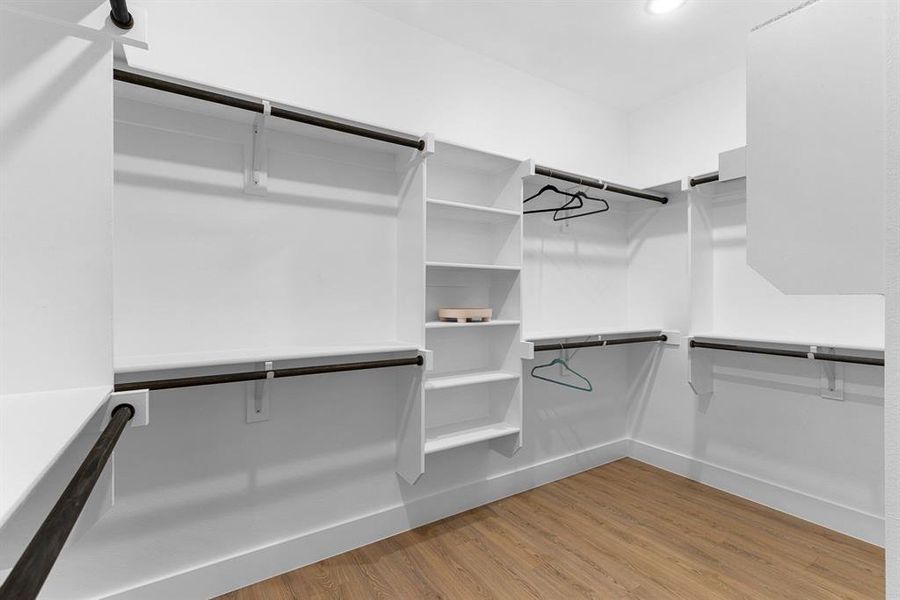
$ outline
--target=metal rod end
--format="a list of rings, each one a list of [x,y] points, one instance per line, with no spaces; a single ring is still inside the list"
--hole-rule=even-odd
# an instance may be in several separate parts
[[[416,361],[415,365],[422,366],[424,363],[424,358],[422,355],[418,355]]]
[[[126,410],[130,411],[130,415],[129,415],[127,420],[131,420],[136,414],[136,410],[133,405],[127,403],[123,403],[116,406],[111,413],[111,416],[120,410]]]
[[[110,13],[110,18],[113,23],[114,24],[121,29],[126,30],[132,29],[134,22],[133,18],[130,12],[127,13],[127,21],[119,21],[112,10]]]

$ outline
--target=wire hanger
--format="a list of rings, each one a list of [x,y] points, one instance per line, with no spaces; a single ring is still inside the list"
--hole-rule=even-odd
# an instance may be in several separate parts
[[[523,204],[528,202],[540,196],[549,191],[555,192],[557,194],[569,197],[569,200],[561,207],[538,209],[527,211],[523,211],[523,214],[532,214],[552,212],[555,213],[560,210],[576,210],[584,206],[581,193],[574,194],[560,190],[556,186],[548,184],[541,188],[538,192],[523,200]],[[574,202],[579,203],[575,206],[569,206]]]
[[[559,216],[560,211],[576,210],[582,207],[568,208],[568,204],[561,207],[554,212],[553,221],[560,221],[577,218],[600,213],[607,212],[611,208],[605,199],[588,196],[585,192],[579,190],[576,194],[579,198],[602,203],[604,207],[597,210],[571,215]]]
[[[528,202],[542,195],[547,192],[552,192],[570,198],[564,205],[554,208],[547,208],[523,211],[523,214],[533,214],[554,212],[553,221],[560,221],[583,217],[608,211],[610,207],[606,200],[589,196],[584,191],[580,191],[573,193],[561,190],[555,186],[548,184],[541,188],[538,192],[523,200],[523,204]],[[581,209],[584,205],[584,200],[586,200],[603,203],[603,208],[587,212],[560,216],[563,211],[569,211]]]
[[[589,392],[593,391],[593,387],[590,381],[585,377],[570,367],[566,360],[559,358],[554,358],[551,362],[533,367],[531,371],[531,376],[537,379],[546,381],[577,390]],[[560,365],[573,374],[585,383],[586,387],[579,386],[540,375],[535,373],[537,370],[556,366]],[[563,349],[561,344],[561,350]]]

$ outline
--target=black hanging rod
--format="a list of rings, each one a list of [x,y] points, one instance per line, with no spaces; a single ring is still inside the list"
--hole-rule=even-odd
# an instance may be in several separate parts
[[[135,408],[129,404],[119,404],[112,410],[109,422],[100,435],[63,492],[35,534],[0,588],[0,600],[33,600],[37,597],[100,476],[127,423],[135,414]]]
[[[827,361],[880,366],[884,366],[884,359],[858,356],[816,352],[810,352],[751,346],[735,344],[728,344],[690,340],[690,347],[758,354],[820,360]]]
[[[247,99],[177,83],[145,75],[114,68],[113,75],[115,80],[236,108],[262,114],[265,110],[262,102]],[[417,149],[421,151],[425,149],[425,140],[401,136],[287,109],[272,105],[271,116],[319,127],[403,146]]]
[[[708,183],[714,182],[719,180],[719,171],[709,173],[692,177],[689,182],[691,187]]]
[[[579,342],[564,342],[548,344],[534,345],[534,351],[537,352],[582,348],[591,347],[601,347],[617,345],[652,342],[664,342],[668,340],[667,335],[661,334],[660,335],[637,337]]]
[[[415,365],[420,367],[424,362],[424,358],[420,355],[415,357],[313,366],[251,371],[212,375],[117,383],[114,390],[118,392],[148,389],[153,390],[159,390],[261,380],[272,378],[295,377],[308,375]]]
[[[118,27],[122,29],[129,30],[133,27],[134,23],[132,16],[128,10],[127,5],[127,0],[110,0],[110,8],[111,6],[110,17],[111,21]]]
[[[545,166],[535,165],[535,174],[553,178],[597,189],[604,190],[616,193],[666,204],[669,201],[667,197],[642,190],[582,176],[562,171],[555,170]]]

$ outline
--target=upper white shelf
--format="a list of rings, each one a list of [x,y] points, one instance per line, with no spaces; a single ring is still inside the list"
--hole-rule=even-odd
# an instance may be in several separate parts
[[[286,360],[300,360],[314,358],[366,355],[388,353],[413,352],[419,349],[416,344],[396,341],[378,343],[335,346],[299,346],[229,350],[223,351],[115,357],[115,373],[124,373],[241,364]]]
[[[511,271],[522,271],[520,266],[465,263],[430,261],[426,261],[426,267],[437,268],[468,269],[475,270],[488,270]]]
[[[428,199],[427,204],[430,217],[485,223],[497,223],[516,219],[522,216],[520,211],[487,206],[442,200]]]
[[[745,335],[730,333],[697,333],[690,336],[696,339],[711,340],[719,340],[726,343],[731,342],[738,342],[754,344],[765,344],[811,346],[816,346],[824,348],[836,348],[866,352],[884,352],[883,340],[879,344],[876,340],[852,341],[839,340],[835,339],[828,341],[806,339],[788,336],[774,336],[764,337],[753,335]]]
[[[493,320],[486,322],[468,322],[460,323],[448,321],[430,321],[425,324],[426,329],[462,328],[467,327],[486,327],[509,326],[518,326],[521,322],[517,320]]]
[[[647,335],[657,334],[661,332],[661,329],[637,329],[613,330],[598,328],[586,328],[582,329],[575,329],[526,333],[523,338],[529,341],[537,341],[557,339],[563,339],[583,337],[606,337],[613,336],[618,337],[622,336]]]
[[[107,399],[112,390],[112,385],[19,394],[9,394],[0,396],[0,494],[0,526],[4,523],[90,420]]]

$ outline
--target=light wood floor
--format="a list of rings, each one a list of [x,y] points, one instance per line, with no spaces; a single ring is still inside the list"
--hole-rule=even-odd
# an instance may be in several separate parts
[[[228,600],[295,599],[439,598],[454,599],[570,599],[575,598],[636,599],[779,598],[794,600],[884,598],[884,553],[881,549],[627,458],[393,537],[225,595]]]

